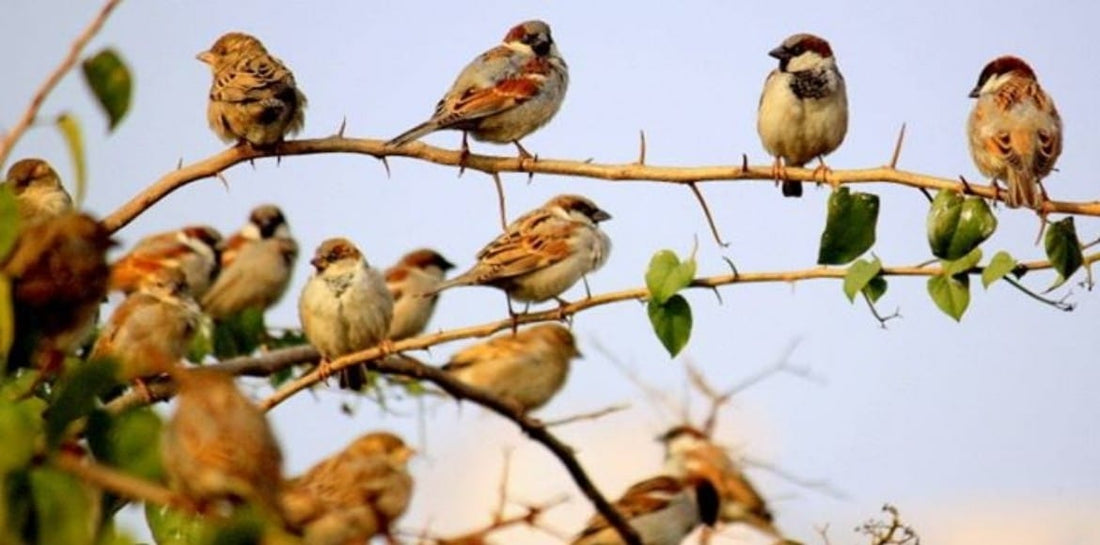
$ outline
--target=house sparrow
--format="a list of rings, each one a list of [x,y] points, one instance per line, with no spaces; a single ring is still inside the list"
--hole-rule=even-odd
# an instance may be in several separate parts
[[[197,59],[210,66],[213,74],[213,81],[210,89],[207,113],[209,125],[219,138],[227,142],[249,143],[254,147],[269,147],[282,141],[285,136],[295,134],[303,128],[306,98],[298,89],[291,71],[278,59],[270,55],[258,38],[239,32],[231,32],[220,37],[209,50],[197,55]]]
[[[165,426],[162,445],[163,464],[171,488],[193,503],[201,510],[224,503],[252,502],[273,514],[281,514],[278,495],[282,480],[282,453],[263,412],[238,390],[231,375],[215,370],[199,368],[173,371],[172,377],[178,383],[177,408]]]
[[[422,297],[416,295],[436,288],[444,279],[446,273],[455,266],[437,252],[429,249],[419,249],[404,255],[398,263],[386,270],[384,274],[386,285],[394,300],[393,319],[390,326],[388,338],[395,341],[415,336],[423,332],[434,311],[438,296]]]
[[[700,524],[713,525],[717,519],[720,499],[714,485],[705,479],[685,480],[666,475],[661,475],[633,484],[613,505],[639,535],[643,545],[677,545]],[[572,545],[620,545],[624,543],[619,534],[601,514],[597,513],[591,517],[583,531],[572,541]]]
[[[779,66],[769,74],[765,82],[759,105],[757,129],[765,150],[774,157],[773,174],[777,181],[785,177],[785,166],[800,167],[816,157],[821,161],[820,172],[828,173],[822,157],[838,149],[846,134],[848,121],[848,110],[845,84],[828,41],[810,34],[797,34],[788,38],[778,47],[770,51],[769,55],[779,60]],[[784,196],[799,197],[802,193],[801,182],[783,180],[782,189]]]
[[[19,220],[23,226],[59,216],[72,210],[73,206],[72,199],[63,186],[57,173],[47,162],[41,159],[32,158],[21,160],[12,165],[8,171],[4,185],[11,189],[16,198]]]
[[[536,409],[546,404],[564,385],[572,358],[581,357],[571,331],[558,324],[548,323],[524,329],[514,334],[507,332],[458,352],[442,369],[464,383],[477,387],[498,397],[516,402],[524,413]]]
[[[673,427],[658,438],[665,446],[665,471],[679,478],[705,478],[715,486],[722,501],[718,516],[719,521],[730,523],[740,522],[748,524],[772,536],[782,538],[782,534],[773,526],[773,517],[763,499],[725,450],[711,441],[704,433],[694,427],[684,425]]]
[[[391,524],[405,512],[412,495],[413,480],[407,469],[407,461],[416,452],[395,435],[387,432],[375,432],[361,436],[342,451],[320,462],[304,474],[288,482],[282,494],[283,509],[290,524],[303,530],[305,542],[318,545],[342,545],[346,543],[364,543],[377,534],[390,537]]]
[[[417,139],[431,132],[443,129],[463,130],[462,150],[464,155],[468,153],[467,134],[472,134],[476,140],[498,143],[515,143],[521,158],[532,157],[518,141],[546,124],[558,111],[564,98],[568,82],[567,66],[559,54],[546,22],[535,20],[522,23],[509,30],[502,44],[482,54],[464,68],[451,88],[437,104],[435,112],[429,120],[392,139],[388,145],[398,146]]]
[[[385,341],[393,318],[394,302],[381,273],[372,267],[352,242],[343,238],[333,238],[325,241],[318,247],[311,262],[316,271],[306,284],[299,300],[299,315],[306,338],[321,353],[320,373],[327,376],[327,367],[330,361],[344,355],[369,348]],[[341,371],[340,385],[357,391],[365,382],[364,368],[360,367]]]
[[[100,223],[88,215],[70,212],[54,218],[33,223],[22,229],[11,251],[0,265],[0,273],[11,280],[16,337],[7,361],[7,368],[34,366],[54,370],[59,367],[64,356],[73,353],[87,338],[94,328],[99,306],[107,291],[109,271],[105,253],[114,243]]]
[[[273,205],[262,205],[253,209],[245,226],[223,243],[220,249],[220,271],[213,285],[200,300],[204,311],[214,319],[223,319],[250,308],[265,310],[273,306],[281,299],[289,284],[298,253],[298,245],[292,237],[285,219],[280,209]]]
[[[976,85],[969,96],[977,99],[968,121],[968,138],[971,155],[980,173],[993,179],[993,183],[1004,180],[1009,188],[1004,201],[1008,207],[1026,206],[1040,210],[1045,199],[1040,181],[1050,173],[1062,150],[1062,122],[1052,99],[1041,87],[1033,70],[1021,58],[1004,56],[993,60],[984,67]]]
[[[190,295],[185,274],[181,269],[163,268],[149,274],[139,285],[115,310],[103,328],[91,352],[90,360],[110,358],[119,364],[118,378],[125,381],[137,380],[167,372],[177,365],[186,353],[190,342],[199,326],[202,314],[198,305]]]
[[[201,298],[210,287],[220,268],[218,248],[222,240],[221,234],[212,227],[204,225],[194,225],[142,238],[130,251],[111,266],[111,289],[129,293],[138,289],[140,283],[149,275],[164,269],[178,269],[183,273],[190,295],[196,299]]]
[[[585,275],[598,269],[606,262],[611,248],[611,240],[597,225],[611,218],[610,214],[596,206],[591,200],[578,195],[560,195],[551,199],[541,207],[525,214],[510,224],[504,233],[488,244],[477,254],[478,262],[466,272],[442,283],[431,294],[456,286],[471,285],[490,285],[504,290],[511,299],[523,302],[539,302],[557,298]]]

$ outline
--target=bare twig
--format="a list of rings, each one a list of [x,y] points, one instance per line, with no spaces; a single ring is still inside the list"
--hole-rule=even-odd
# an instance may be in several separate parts
[[[543,424],[548,427],[555,427],[574,423],[582,421],[589,421],[598,419],[604,416],[629,409],[631,405],[623,403],[609,406],[598,410],[574,415],[554,420],[546,421]]]
[[[503,232],[508,230],[508,225],[506,209],[506,203],[504,191],[501,179],[499,173],[493,172],[491,175],[493,179],[498,199],[499,213]]]
[[[850,496],[843,490],[833,485],[830,481],[822,479],[812,479],[800,476],[779,467],[769,462],[748,456],[739,456],[742,463],[747,466],[762,469],[777,476],[785,481],[804,489],[815,491],[837,500],[847,500]]]
[[[57,68],[46,79],[33,95],[30,103],[16,124],[0,140],[0,166],[5,164],[15,144],[36,119],[39,110],[44,101],[64,76],[76,63],[81,53],[90,40],[97,34],[113,10],[120,4],[122,0],[108,0],[100,9],[89,24],[73,42],[68,53]]]
[[[724,248],[728,247],[729,243],[723,241],[715,223],[712,214],[704,197],[695,183],[688,183],[689,186],[695,196],[703,211],[714,238],[717,244]]]
[[[131,500],[161,505],[178,507],[185,506],[187,502],[182,502],[169,490],[159,485],[118,471],[112,468],[98,464],[71,453],[61,452],[51,460],[54,466],[66,472],[72,474],[97,487]]]
[[[871,538],[871,545],[919,545],[920,539],[914,529],[902,522],[897,508],[889,504],[885,504],[882,509],[891,519],[887,522],[876,520],[871,520],[858,527],[857,531],[866,535]]]

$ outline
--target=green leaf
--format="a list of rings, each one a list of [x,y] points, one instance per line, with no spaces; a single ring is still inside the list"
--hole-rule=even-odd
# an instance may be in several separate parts
[[[876,276],[870,280],[868,284],[862,289],[862,293],[867,296],[872,304],[876,303],[886,292],[888,287],[888,284],[885,278],[881,276]]]
[[[69,423],[88,414],[95,406],[95,401],[97,397],[107,392],[118,384],[116,377],[117,364],[106,360],[96,360],[77,366],[66,373],[59,382],[50,406],[46,413],[47,438],[51,446],[56,446],[64,433]]]
[[[171,508],[147,503],[145,507],[146,520],[154,539],[158,545],[188,545],[209,543],[212,537],[213,529],[205,523],[202,518]]]
[[[263,310],[259,308],[249,308],[237,314],[215,323],[212,337],[214,354],[220,359],[224,359],[253,353],[268,338],[264,321]]]
[[[6,276],[0,273],[0,370],[5,369],[8,355],[15,338],[15,323],[11,280]]]
[[[1051,290],[1059,286],[1071,277],[1084,262],[1081,246],[1076,233],[1074,218],[1072,216],[1050,224],[1045,234],[1044,245],[1047,256],[1053,267],[1059,273],[1059,279],[1047,291]]]
[[[104,411],[97,410],[90,415],[87,431],[87,436],[91,449],[98,459],[147,480],[159,481],[162,476],[159,442],[154,439],[160,437],[162,421],[149,407],[142,407],[113,416]]]
[[[682,262],[675,253],[669,250],[660,250],[652,257],[645,276],[646,285],[650,293],[650,299],[659,303],[664,303],[681,289],[689,285],[693,279],[696,271],[696,263],[694,257],[690,257]]]
[[[994,255],[989,264],[985,266],[981,275],[983,287],[988,288],[991,284],[1004,277],[1016,267],[1017,263],[1015,259],[1008,253],[1004,251],[999,251]]]
[[[97,540],[97,545],[135,545],[137,542],[132,537],[125,533],[118,530],[113,523],[109,523],[101,532]]]
[[[940,190],[932,203],[927,220],[927,234],[932,253],[937,257],[947,260],[956,260],[968,254],[991,236],[997,226],[997,220],[985,200],[977,196],[964,197],[953,190]]]
[[[19,230],[19,220],[17,200],[10,186],[6,184],[0,184],[0,262],[2,262],[8,255],[16,242]]]
[[[0,481],[11,471],[26,467],[32,460],[39,436],[42,432],[41,401],[34,399],[27,399],[19,402],[4,400],[0,400],[0,436],[3,440],[4,446],[0,450]]]
[[[16,471],[0,476],[0,543],[9,544],[27,544],[26,537],[34,537],[24,535],[30,532],[33,511],[32,507],[29,471]]]
[[[128,111],[131,102],[132,86],[131,73],[116,51],[110,48],[105,48],[95,55],[86,59],[82,65],[85,80],[109,119],[109,129],[113,130]]]
[[[691,308],[687,301],[680,294],[675,294],[662,304],[650,299],[647,305],[647,312],[655,332],[658,338],[669,353],[671,357],[675,357],[686,345],[690,337],[693,322]]]
[[[970,298],[969,289],[969,276],[953,276],[937,275],[928,279],[928,292],[939,309],[957,321],[960,321],[968,306]]]
[[[843,289],[850,302],[854,302],[855,295],[862,291],[872,280],[878,276],[882,268],[881,262],[877,259],[872,261],[866,260],[860,260],[853,263],[849,268],[844,280]]]
[[[842,187],[832,193],[829,199],[826,227],[822,234],[817,263],[825,265],[841,265],[850,262],[871,248],[875,241],[875,233],[880,200],[876,195],[865,193],[851,193],[848,187]]]
[[[975,248],[967,254],[955,260],[941,260],[941,265],[943,268],[943,274],[947,276],[955,276],[964,275],[976,266],[980,261],[982,256],[982,252],[980,248]]]
[[[75,204],[79,208],[83,202],[86,193],[87,181],[87,175],[85,155],[82,133],[80,124],[75,116],[66,112],[57,117],[56,124],[64,139],[72,159],[75,175]]]
[[[76,477],[58,470],[43,467],[31,470],[30,477],[37,530],[37,544],[91,545],[95,544],[95,531],[98,515],[97,503],[98,497],[85,483]]]

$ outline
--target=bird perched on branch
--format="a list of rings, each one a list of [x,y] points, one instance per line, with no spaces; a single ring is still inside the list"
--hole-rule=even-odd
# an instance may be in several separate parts
[[[9,188],[16,197],[17,211],[21,225],[26,226],[40,221],[57,217],[72,210],[73,206],[72,199],[63,186],[57,173],[45,160],[34,158],[28,158],[16,162],[9,168],[3,185]]]
[[[199,53],[196,58],[211,67],[213,80],[210,90],[207,116],[210,127],[221,140],[228,142],[248,143],[257,148],[269,147],[282,141],[285,136],[295,134],[303,128],[306,98],[297,87],[293,74],[280,60],[272,56],[257,38],[241,32],[231,32],[220,37],[209,50]]]
[[[317,248],[311,263],[316,270],[304,287],[299,300],[299,315],[306,338],[321,354],[320,372],[326,376],[328,363],[341,356],[372,347],[386,340],[393,317],[394,303],[383,276],[377,269],[372,268],[357,247],[346,238],[330,238]],[[365,369],[361,366],[340,371],[340,385],[358,391],[365,383]]]
[[[1007,183],[1006,205],[1012,207],[1027,206],[1040,211],[1045,199],[1040,181],[1051,172],[1062,150],[1062,122],[1051,97],[1042,89],[1032,68],[1022,59],[1012,56],[1002,56],[990,62],[983,68],[976,85],[969,96],[977,99],[968,121],[968,143],[973,160],[984,176]]]
[[[785,177],[785,166],[799,167],[816,158],[820,160],[819,170],[824,177],[829,172],[822,157],[834,151],[843,143],[848,123],[848,108],[844,78],[839,71],[832,49],[826,40],[810,34],[794,34],[768,54],[779,61],[778,67],[767,76],[759,104],[757,130],[764,148],[774,158],[773,175],[777,182]],[[799,197],[802,193],[802,183],[783,180],[782,189],[784,196]]]
[[[265,311],[276,304],[283,296],[289,284],[298,254],[298,245],[291,235],[287,222],[281,210],[273,205],[261,205],[252,210],[247,224],[220,246],[220,271],[213,285],[200,300],[204,311],[214,319],[223,319],[251,308],[257,308]]]
[[[713,525],[717,518],[719,506],[719,497],[714,485],[705,479],[682,479],[666,475],[660,475],[639,482],[630,487],[613,505],[639,536],[644,545],[677,545],[700,524]],[[572,545],[621,545],[625,543],[614,527],[598,512],[588,522],[584,530],[572,541]]]
[[[417,294],[433,290],[443,282],[446,273],[455,266],[436,251],[428,249],[419,249],[406,254],[393,266],[386,270],[384,274],[387,287],[394,299],[394,311],[388,338],[395,341],[418,335],[424,331],[434,311],[439,296],[421,297]]]
[[[502,234],[483,248],[477,255],[478,261],[471,269],[443,283],[427,294],[431,295],[455,286],[474,285],[489,285],[503,290],[508,294],[510,314],[512,299],[522,302],[540,302],[557,298],[586,275],[602,267],[609,255],[611,244],[610,237],[599,228],[599,223],[611,218],[610,214],[585,197],[567,194],[554,197],[538,208],[513,221]]]
[[[223,237],[216,229],[205,225],[195,225],[148,236],[140,240],[130,252],[111,265],[111,289],[129,293],[137,290],[141,282],[150,275],[165,269],[178,269],[183,273],[190,296],[199,300],[211,286],[220,269],[220,245]]]
[[[288,523],[303,530],[305,542],[315,545],[341,545],[349,543],[364,543],[374,536],[383,535],[392,541],[391,526],[407,509],[413,490],[413,480],[407,469],[407,461],[416,453],[396,435],[386,432],[375,432],[361,436],[340,452],[318,463],[304,474],[287,482],[281,497]]]
[[[524,22],[510,29],[500,45],[483,53],[464,68],[450,89],[439,102],[431,118],[391,140],[390,145],[399,146],[441,129],[463,130],[462,150],[464,158],[468,152],[467,133],[480,141],[515,144],[522,159],[531,157],[519,141],[551,120],[562,104],[568,84],[567,65],[559,54],[549,26],[545,22],[534,20]]]

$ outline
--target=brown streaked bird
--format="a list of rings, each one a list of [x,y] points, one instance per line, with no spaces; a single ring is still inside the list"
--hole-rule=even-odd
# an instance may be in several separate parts
[[[291,525],[302,529],[307,543],[318,545],[340,545],[348,543],[363,543],[377,535],[385,536],[392,542],[391,527],[407,508],[413,491],[413,480],[407,469],[407,461],[416,452],[407,446],[400,437],[388,432],[373,432],[360,437],[338,453],[321,461],[304,474],[288,482],[282,494],[283,509]]]
[[[223,319],[251,308],[256,308],[265,311],[280,301],[289,285],[298,253],[298,245],[290,233],[289,227],[281,210],[275,205],[261,205],[251,211],[248,223],[239,231],[230,237],[220,248],[220,271],[214,283],[200,301],[204,311],[214,319]]]
[[[241,32],[231,32],[221,36],[210,49],[197,55],[197,59],[209,65],[213,74],[213,81],[210,89],[207,116],[210,127],[220,139],[227,142],[248,143],[256,148],[270,147],[282,141],[286,136],[298,133],[304,127],[304,110],[308,101],[298,88],[292,73],[280,60],[272,56],[257,38]]]
[[[64,356],[71,354],[88,338],[94,328],[99,306],[107,292],[109,271],[105,253],[114,244],[108,231],[90,215],[79,213],[67,213],[55,218],[34,223],[21,230],[12,250],[0,265],[0,272],[11,280],[16,333],[16,338],[7,362],[8,368],[34,366],[54,370],[59,366]]]
[[[677,545],[700,524],[713,525],[717,518],[720,500],[714,485],[705,479],[681,479],[666,475],[660,475],[639,482],[630,487],[613,505],[639,536],[644,545]],[[584,530],[572,541],[572,545],[621,545],[625,543],[614,527],[600,514],[596,513],[589,520]]]
[[[396,341],[418,335],[424,331],[434,311],[439,296],[422,297],[417,294],[435,290],[443,281],[447,272],[455,267],[438,252],[430,249],[419,249],[406,254],[393,266],[384,272],[386,285],[394,299],[394,312],[388,335],[389,339]]]
[[[212,227],[204,225],[194,225],[148,236],[140,240],[130,251],[111,266],[111,289],[129,293],[135,291],[146,277],[164,269],[178,269],[183,273],[190,295],[198,301],[210,288],[220,269],[219,247],[222,241],[222,235]]]
[[[477,387],[503,399],[516,402],[524,413],[539,408],[547,403],[563,387],[569,371],[571,360],[581,356],[576,346],[574,337],[568,329],[558,324],[548,323],[520,330],[515,334],[507,332],[458,352],[442,369],[464,383]]]
[[[16,162],[9,168],[4,184],[11,189],[16,198],[19,218],[22,226],[57,217],[62,214],[72,211],[73,205],[71,197],[63,186],[57,173],[44,159],[28,158]]]
[[[1041,184],[1043,178],[1050,174],[1062,150],[1062,123],[1052,98],[1042,89],[1032,68],[1022,59],[1012,56],[1002,56],[990,62],[983,68],[976,85],[969,96],[977,99],[967,123],[969,148],[974,162],[983,175],[992,178],[992,183],[1005,182],[1008,188],[1004,201],[1008,207],[1026,206],[1040,211],[1046,198]]]
[[[231,375],[216,370],[199,368],[175,371],[172,376],[179,386],[176,410],[165,426],[162,442],[163,463],[170,487],[201,510],[221,509],[227,504],[252,503],[269,513],[282,515],[278,496],[282,482],[282,453],[263,412],[238,389]]]

